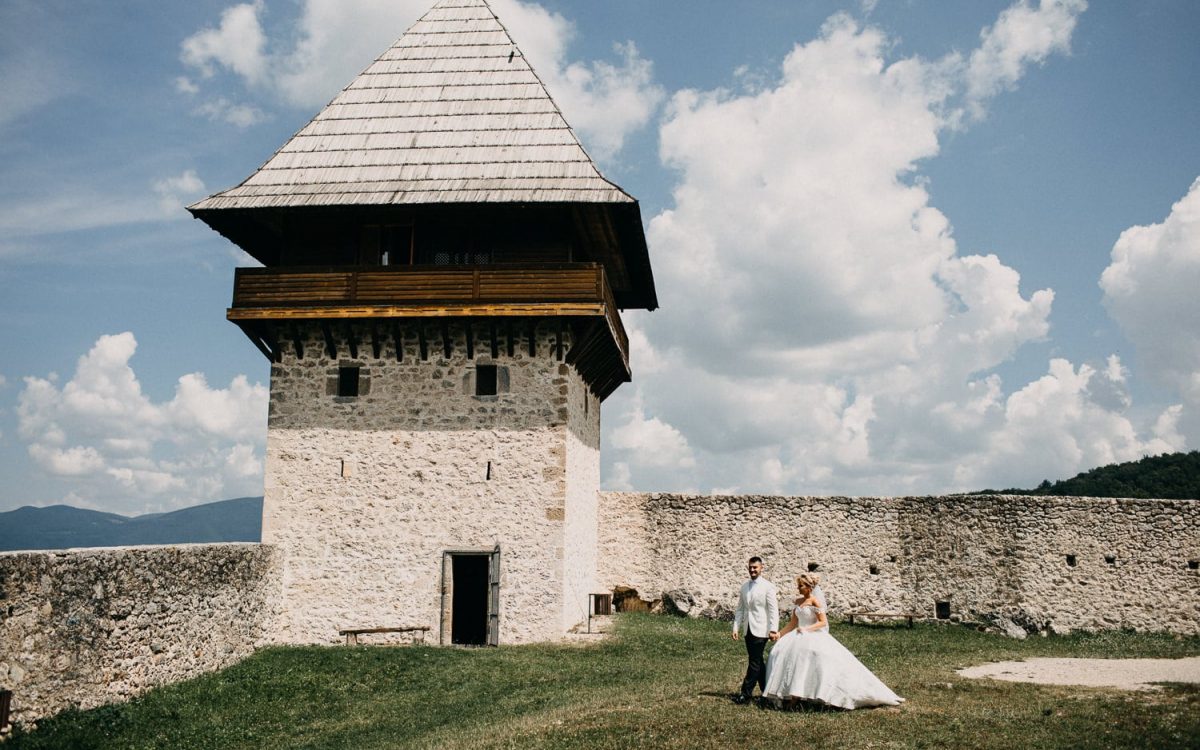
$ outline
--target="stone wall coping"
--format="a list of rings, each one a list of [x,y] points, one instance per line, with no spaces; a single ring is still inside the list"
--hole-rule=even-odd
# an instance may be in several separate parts
[[[199,550],[211,548],[243,548],[252,549],[272,546],[261,543],[249,542],[217,542],[213,543],[192,543],[149,545],[134,545],[107,547],[89,547],[67,548],[44,550],[22,550],[0,551],[0,557],[13,557],[25,555],[48,555],[55,556],[78,555],[98,555],[102,554],[175,550]]]

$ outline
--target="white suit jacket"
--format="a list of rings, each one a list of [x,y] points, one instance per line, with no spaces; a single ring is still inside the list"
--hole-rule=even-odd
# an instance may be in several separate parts
[[[778,598],[776,586],[760,576],[758,579],[746,581],[740,589],[737,607],[734,614],[733,631],[741,636],[748,632],[759,637],[767,637],[770,632],[778,630],[779,626]]]

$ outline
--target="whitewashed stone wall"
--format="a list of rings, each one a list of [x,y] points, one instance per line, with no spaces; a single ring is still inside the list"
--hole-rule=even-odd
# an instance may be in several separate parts
[[[493,361],[489,340],[477,329],[473,360],[467,357],[463,330],[453,326],[453,355],[446,359],[439,332],[430,333],[427,362],[421,359],[417,341],[410,333],[401,362],[389,344],[376,359],[369,343],[361,343],[358,360],[328,358],[318,334],[308,338],[303,359],[287,352],[273,370],[266,466],[263,541],[278,546],[284,556],[283,609],[279,640],[288,643],[328,643],[338,641],[337,630],[350,627],[429,626],[436,640],[441,626],[443,552],[501,549],[500,642],[530,642],[560,637],[566,626],[579,621],[577,606],[563,594],[594,577],[594,554],[580,549],[576,521],[595,513],[595,483],[590,508],[567,488],[572,465],[591,472],[587,450],[572,449],[572,440],[586,445],[598,431],[598,416],[571,416],[583,403],[570,397],[583,386],[574,369],[556,360],[554,332],[541,329],[535,356],[530,356],[523,336],[510,358],[505,341]],[[359,398],[332,396],[338,366],[362,365],[363,385]],[[495,396],[475,396],[474,375],[477,364],[497,364],[501,392]]]
[[[588,619],[589,593],[597,593],[595,572],[597,564],[597,500],[600,478],[600,402],[579,376],[572,371],[569,383],[569,427],[567,431],[566,472],[566,516],[564,528],[564,555],[567,562],[563,593],[564,606],[562,628],[568,629]]]
[[[269,639],[279,582],[278,558],[272,549],[261,545],[228,544],[74,550],[62,552],[0,553],[0,689],[13,690],[13,720],[27,724],[71,706],[87,708],[128,699],[152,688],[229,666]]]
[[[977,496],[880,498],[722,497],[601,492],[599,585],[603,588],[632,587],[648,600],[677,588],[693,592],[712,612],[733,606],[749,555],[764,556],[768,576],[790,594],[793,577],[815,564],[824,577],[832,610],[908,611],[933,616],[936,601],[950,601],[952,611],[971,619],[1006,617],[1031,630],[1124,629],[1200,634],[1200,503],[1187,501]]]

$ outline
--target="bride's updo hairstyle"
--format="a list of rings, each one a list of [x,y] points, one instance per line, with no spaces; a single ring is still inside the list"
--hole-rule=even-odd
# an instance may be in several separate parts
[[[820,583],[821,578],[820,574],[809,572],[801,574],[796,577],[796,581],[797,585],[802,584],[811,591],[813,589]]]

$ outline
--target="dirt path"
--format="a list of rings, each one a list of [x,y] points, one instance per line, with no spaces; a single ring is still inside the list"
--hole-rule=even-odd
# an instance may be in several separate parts
[[[1181,683],[1200,683],[1200,657],[1173,659],[1096,659],[1039,657],[1021,661],[997,662],[959,670],[957,674],[969,678],[989,678],[1007,681],[1094,687],[1111,687],[1129,690],[1155,689],[1154,683],[1170,682]]]

